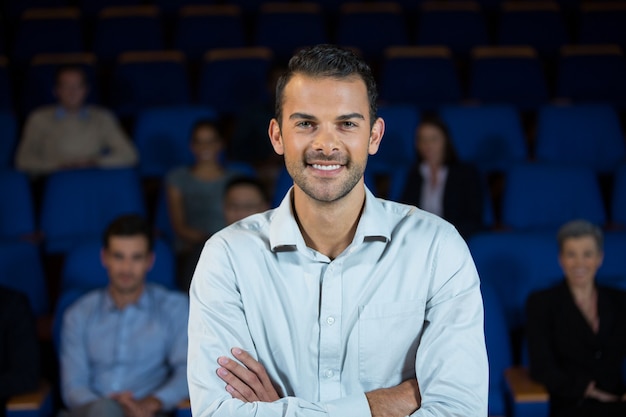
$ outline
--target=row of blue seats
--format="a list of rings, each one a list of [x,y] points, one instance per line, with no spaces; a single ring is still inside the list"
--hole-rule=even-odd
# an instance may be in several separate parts
[[[14,171],[0,171],[0,179],[3,192],[12,197],[3,199],[0,205],[0,240],[36,239],[41,233],[45,253],[66,253],[85,240],[99,237],[105,226],[114,218],[122,213],[135,212],[147,215],[150,211],[155,213],[155,227],[163,237],[171,241],[172,230],[162,194],[156,207],[151,210],[147,207],[140,177],[135,169],[91,169],[55,173],[47,179],[43,192],[43,200],[38,214],[35,213],[30,186],[25,175]],[[567,221],[576,218],[584,218],[602,226],[626,229],[626,163],[616,171],[610,207],[605,207],[596,174],[587,168],[535,163],[514,165],[507,170],[501,209],[501,227],[516,231],[554,230]],[[285,193],[287,182],[276,187],[276,202]],[[366,181],[371,174],[366,170]]]
[[[544,63],[532,48],[526,46],[510,47],[477,47],[473,51],[466,74],[459,69],[454,56],[447,47],[388,47],[381,65],[375,74],[379,85],[381,103],[410,104],[430,111],[441,106],[471,102],[483,104],[508,103],[523,111],[535,111],[542,106],[556,100],[568,100],[576,103],[605,101],[621,111],[626,110],[626,57],[617,45],[589,47],[569,46],[563,49],[553,75],[546,72]],[[141,110],[154,107],[197,104],[210,106],[223,115],[241,113],[250,104],[271,105],[273,94],[273,80],[278,69],[273,51],[266,48],[209,49],[200,69],[192,71],[184,53],[180,50],[128,52],[121,55],[110,73],[102,74],[100,65],[93,54],[63,55],[38,55],[31,64],[16,76],[9,61],[0,59],[0,108],[12,110],[24,117],[38,106],[54,102],[54,76],[60,65],[73,64],[83,67],[91,87],[87,100],[111,107],[119,116],[135,118]]]
[[[369,58],[381,51],[383,45],[434,44],[448,44],[457,52],[467,53],[470,46],[491,43],[509,45],[529,44],[548,54],[554,54],[560,45],[577,42],[585,44],[612,43],[626,45],[626,33],[624,27],[626,12],[619,2],[594,5],[585,4],[579,7],[574,33],[570,34],[569,22],[557,2],[528,3],[520,5],[513,2],[502,2],[496,15],[496,32],[492,37],[486,16],[479,2],[471,1],[448,4],[436,1],[424,1],[416,8],[407,8],[398,2],[350,2],[336,7],[337,14],[332,20],[323,6],[318,3],[292,3],[284,2],[261,2],[253,10],[253,21],[244,18],[243,8],[235,2],[229,3],[226,8],[198,9],[196,1],[186,8],[178,4],[175,32],[169,46],[184,49],[190,47],[188,52],[197,51],[198,38],[210,38],[212,33],[219,35],[205,43],[225,42],[221,46],[265,45],[279,48],[282,59],[296,46],[311,43],[334,42],[360,47]],[[111,60],[118,42],[128,43],[130,37],[143,50],[146,46],[156,49],[167,44],[161,11],[168,11],[157,4],[137,2],[112,2],[108,5],[115,7],[126,6],[127,14],[99,8],[95,24],[84,27],[80,24],[83,16],[79,7],[67,11],[44,14],[36,9],[23,8],[15,28],[14,41],[6,47],[18,61],[26,61],[34,48],[61,44],[52,39],[30,39],[57,21],[64,20],[64,29],[55,36],[66,36],[66,40],[73,39],[64,49],[73,52],[93,47],[100,57]],[[212,25],[217,25],[226,32],[205,32]],[[407,18],[417,9],[416,22],[408,23]],[[68,2],[56,1],[57,6],[67,6]],[[286,31],[294,35],[287,38],[283,36]],[[215,2],[206,2],[210,7],[215,7]],[[95,16],[87,11],[86,16]]]
[[[52,7],[75,6],[80,8],[81,12],[88,16],[95,16],[104,8],[113,6],[146,4],[155,5],[165,12],[170,13],[178,12],[181,8],[192,5],[205,5],[228,4],[237,5],[247,12],[256,12],[266,3],[271,3],[267,0],[5,0],[0,11],[9,18],[19,18],[26,9],[34,7]],[[320,6],[323,11],[331,13],[339,11],[342,6],[347,3],[371,3],[376,1],[370,0],[275,0],[270,2],[284,4],[313,3]],[[582,6],[591,3],[587,0],[553,0],[564,12],[578,12]],[[487,12],[498,12],[508,0],[475,0],[474,2]],[[428,0],[393,0],[408,12],[417,12]],[[604,3],[618,3],[623,0],[605,0]]]

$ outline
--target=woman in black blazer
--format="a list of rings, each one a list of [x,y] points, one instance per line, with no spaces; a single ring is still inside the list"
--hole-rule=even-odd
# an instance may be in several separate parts
[[[578,220],[565,224],[558,233],[559,261],[565,277],[563,282],[553,287],[532,293],[527,302],[527,334],[531,377],[547,386],[550,395],[551,417],[597,417],[626,416],[626,401],[623,364],[626,357],[626,292],[597,285],[595,281],[596,273],[603,260],[603,239],[601,230],[587,221]]]
[[[453,224],[465,239],[482,229],[483,203],[482,181],[478,170],[473,166],[458,159],[446,125],[437,118],[429,118],[423,120],[416,130],[415,143],[418,158],[408,175],[402,197],[402,202],[413,205],[438,215]]]

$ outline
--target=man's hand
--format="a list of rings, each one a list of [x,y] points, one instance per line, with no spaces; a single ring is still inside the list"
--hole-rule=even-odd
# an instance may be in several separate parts
[[[366,397],[368,401],[372,417],[404,417],[411,414],[421,407],[421,397],[418,384],[416,379],[410,379],[394,387],[379,389],[366,393]]]
[[[135,400],[131,392],[123,392],[112,395],[111,398],[117,401],[122,407],[126,417],[154,417],[159,410],[161,410],[162,404],[158,398],[151,396],[146,397],[140,400]]]
[[[618,396],[601,390],[596,388],[595,381],[589,382],[589,384],[585,392],[585,396],[596,400],[602,402],[615,402],[621,400]]]
[[[264,367],[246,352],[239,348],[232,348],[231,353],[241,363],[224,356],[218,358],[218,364],[222,366],[217,370],[218,376],[227,383],[226,388],[233,398],[239,399],[245,402],[252,402],[256,401],[267,402],[277,401],[280,397],[273,385]]]

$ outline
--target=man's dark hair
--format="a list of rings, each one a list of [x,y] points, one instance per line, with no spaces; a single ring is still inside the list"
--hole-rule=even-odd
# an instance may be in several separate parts
[[[377,110],[377,90],[375,80],[369,66],[351,50],[328,44],[322,44],[300,50],[289,61],[287,71],[277,80],[276,89],[275,116],[279,124],[282,125],[282,110],[284,89],[291,78],[296,74],[301,74],[312,77],[329,77],[340,79],[356,76],[360,77],[366,85],[370,109],[370,126],[372,126],[376,118]]]
[[[89,85],[88,78],[84,68],[79,65],[71,65],[62,65],[57,68],[55,72],[55,76],[54,78],[55,82],[55,86],[58,86],[61,75],[66,72],[75,72],[81,75],[83,84],[87,88]]]
[[[242,175],[238,175],[229,180],[226,184],[224,190],[224,196],[228,193],[230,189],[241,185],[255,187],[261,195],[263,199],[268,204],[270,200],[269,194],[264,184],[258,179],[254,177]]]
[[[108,250],[111,237],[116,236],[130,237],[140,235],[144,236],[147,239],[149,252],[153,252],[154,240],[151,227],[143,216],[136,214],[127,214],[116,218],[107,227],[103,236],[103,247]]]

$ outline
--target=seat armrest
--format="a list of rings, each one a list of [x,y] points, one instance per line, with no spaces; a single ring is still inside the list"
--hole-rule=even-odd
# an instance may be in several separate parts
[[[550,412],[549,395],[545,387],[541,384],[531,379],[529,373],[525,367],[518,366],[509,368],[505,370],[505,379],[507,387],[507,395],[510,406],[510,417],[548,417]]]
[[[51,406],[52,396],[50,384],[47,382],[42,380],[36,390],[15,396],[9,398],[6,404],[7,417],[15,416],[19,416],[26,412],[29,415],[34,415],[34,413],[41,416],[46,415],[48,411],[51,411]]]
[[[190,401],[189,399],[185,399],[185,400],[180,401],[177,406],[175,417],[191,417]]]
[[[511,367],[505,370],[505,378],[508,388],[512,395],[513,399],[516,403],[525,402],[549,402],[549,395],[544,385],[531,379],[526,368],[519,366]]]

